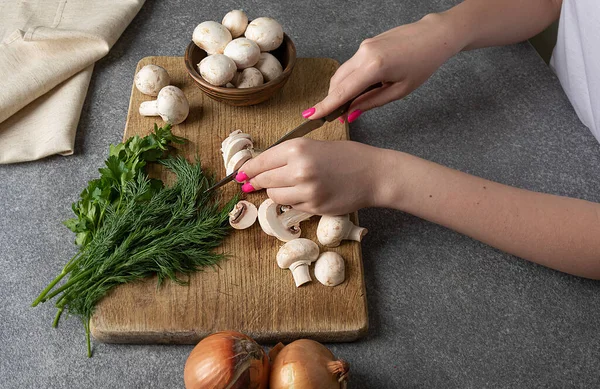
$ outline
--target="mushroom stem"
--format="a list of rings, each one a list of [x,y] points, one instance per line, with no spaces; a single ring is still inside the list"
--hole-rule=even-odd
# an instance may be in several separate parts
[[[159,116],[158,105],[158,100],[154,100],[152,101],[146,101],[141,103],[139,109],[139,113],[143,116]]]
[[[306,220],[315,215],[297,210],[296,209],[290,208],[281,214],[279,217],[281,220],[283,225],[287,228],[298,225],[301,222]]]
[[[350,240],[361,242],[363,237],[366,235],[368,229],[354,225],[353,225],[351,229],[349,230],[347,235],[345,239]]]
[[[309,268],[307,264],[302,262],[298,262],[291,265],[290,269],[292,272],[296,287],[298,287],[308,282],[312,281],[309,271]]]

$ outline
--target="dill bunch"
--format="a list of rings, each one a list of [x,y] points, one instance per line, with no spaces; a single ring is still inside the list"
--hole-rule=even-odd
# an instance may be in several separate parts
[[[236,196],[222,207],[213,192],[204,193],[215,181],[214,176],[208,177],[203,173],[199,160],[192,164],[180,157],[158,161],[178,177],[172,186],[157,190],[152,181],[146,174],[139,174],[135,180],[125,182],[120,193],[120,202],[106,204],[102,223],[94,232],[93,236],[67,264],[62,271],[42,292],[34,302],[33,306],[57,297],[55,304],[58,309],[53,325],[56,326],[61,315],[65,309],[71,314],[81,317],[85,328],[88,356],[91,356],[89,321],[99,300],[113,287],[157,274],[159,286],[166,278],[183,285],[187,282],[182,276],[216,264],[226,256],[214,252],[229,232],[228,214],[238,200]],[[59,287],[55,286],[68,275],[68,280]]]

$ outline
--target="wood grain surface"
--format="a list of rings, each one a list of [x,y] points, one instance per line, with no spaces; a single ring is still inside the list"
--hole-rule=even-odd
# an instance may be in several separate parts
[[[233,231],[220,249],[231,256],[214,269],[210,268],[191,276],[189,286],[180,286],[169,281],[157,288],[155,278],[117,287],[100,302],[91,322],[92,335],[99,341],[121,343],[195,343],[212,332],[227,329],[241,331],[261,342],[289,341],[300,338],[311,338],[322,342],[352,341],[366,334],[368,325],[366,300],[360,244],[346,241],[340,247],[328,250],[338,251],[344,258],[346,265],[346,282],[334,288],[323,286],[313,277],[313,282],[296,289],[290,270],[281,270],[276,263],[276,253],[283,243],[263,233],[258,222],[247,230]],[[320,58],[299,58],[287,85],[267,102],[255,106],[235,107],[216,102],[205,96],[186,73],[182,57],[147,57],[140,61],[136,70],[147,64],[157,64],[168,70],[173,84],[181,88],[190,101],[190,115],[184,123],[174,127],[173,133],[188,138],[189,142],[180,148],[180,152],[191,160],[198,154],[204,166],[223,178],[225,174],[220,148],[221,142],[232,130],[241,129],[253,136],[255,148],[265,148],[286,132],[302,122],[301,111],[311,106],[326,94],[329,80],[339,65],[335,60]],[[147,134],[155,122],[162,123],[160,118],[141,117],[138,112],[140,102],[153,99],[142,94],[133,87],[124,137]],[[337,140],[348,139],[348,126],[334,121],[308,135],[316,139]],[[316,241],[317,216],[302,224],[302,236]],[[266,197],[266,192],[262,191],[245,196],[247,200],[259,205]],[[231,183],[224,187],[223,194],[227,199],[240,189],[238,184]]]

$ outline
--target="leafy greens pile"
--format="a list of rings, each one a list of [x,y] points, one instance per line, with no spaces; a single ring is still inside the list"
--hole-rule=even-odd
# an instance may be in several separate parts
[[[216,180],[205,175],[198,160],[193,165],[181,157],[167,157],[170,143],[182,143],[183,139],[172,135],[169,125],[159,129],[155,124],[155,132],[143,138],[136,136],[117,146],[111,146],[106,167],[99,169],[101,177],[90,182],[73,208],[77,217],[64,223],[77,234],[76,242],[80,247],[79,251],[65,266],[60,274],[45,288],[32,305],[34,306],[58,296],[55,304],[58,309],[53,326],[57,326],[60,317],[64,310],[82,319],[86,334],[88,356],[91,356],[90,333],[89,322],[97,302],[114,286],[154,275],[158,275],[158,285],[166,278],[185,285],[180,276],[199,270],[208,265],[214,265],[225,256],[214,252],[229,231],[228,215],[238,198],[232,199],[222,208],[212,192],[204,193]],[[149,161],[158,161],[177,176],[177,181],[170,187],[165,187],[160,180],[150,179],[143,168]],[[67,275],[69,279],[58,288],[57,284]]]

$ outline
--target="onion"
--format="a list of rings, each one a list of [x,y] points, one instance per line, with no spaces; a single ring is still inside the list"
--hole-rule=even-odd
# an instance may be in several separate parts
[[[251,338],[243,334],[232,331],[224,331],[210,335],[197,344],[186,361],[184,372],[184,380],[186,389],[243,389],[267,389],[269,373],[269,360],[263,349]]]
[[[293,342],[278,351],[279,345],[270,353],[272,360],[270,379],[270,389],[331,389],[346,388],[349,367],[347,363],[341,360],[336,360],[333,354],[324,346],[318,342],[306,339],[302,339]]]

